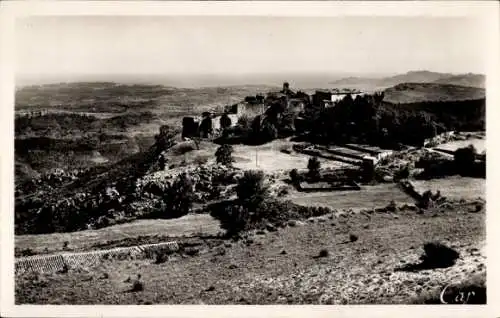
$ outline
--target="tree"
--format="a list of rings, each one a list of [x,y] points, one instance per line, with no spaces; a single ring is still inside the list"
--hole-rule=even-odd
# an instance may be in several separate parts
[[[223,129],[229,128],[231,126],[232,122],[228,115],[225,113],[221,116],[220,121],[220,127]]]
[[[279,130],[282,134],[287,135],[288,135],[292,134],[295,130],[295,124],[294,126],[295,117],[293,113],[284,113],[281,117],[279,121]]]
[[[296,184],[300,182],[300,176],[297,169],[292,169],[289,174],[291,180],[293,184]]]
[[[167,125],[163,125],[160,127],[160,131],[158,135],[155,135],[155,144],[157,153],[160,153],[165,150],[173,146],[174,144],[175,131],[171,129],[171,127]]]
[[[244,208],[250,211],[255,211],[266,198],[268,194],[268,187],[264,183],[264,173],[261,171],[256,171],[248,170],[250,171],[245,171],[243,176],[239,179],[236,187],[236,191],[239,203]]]
[[[233,149],[232,145],[224,144],[217,149],[215,154],[216,158],[216,162],[225,165],[230,165],[233,161],[232,155]]]
[[[275,125],[268,120],[264,120],[264,122],[262,126],[262,130],[261,135],[264,141],[270,141],[276,139],[278,136],[278,131]]]
[[[205,116],[205,118],[201,121],[199,129],[200,129],[201,137],[204,138],[208,138],[209,135],[212,134],[213,130],[212,124],[212,120],[209,116]]]
[[[320,177],[320,170],[321,164],[318,158],[319,157],[314,156],[314,157],[309,158],[307,167],[309,171],[308,170],[308,175],[311,180],[318,180]]]
[[[169,218],[175,218],[183,216],[189,213],[192,206],[194,189],[192,179],[185,173],[178,176],[170,186],[168,186],[163,196],[163,200],[165,204],[165,209],[166,215],[162,216]]]
[[[250,129],[251,125],[251,121],[249,117],[247,115],[243,115],[238,118],[237,125],[241,128],[245,130]]]

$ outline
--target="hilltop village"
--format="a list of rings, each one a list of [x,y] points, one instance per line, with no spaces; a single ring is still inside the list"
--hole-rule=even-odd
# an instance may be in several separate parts
[[[266,121],[266,117],[287,116],[292,116],[294,125],[300,127],[300,123],[303,119],[301,116],[307,108],[319,110],[330,107],[334,107],[336,102],[343,100],[348,95],[354,99],[358,96],[364,96],[366,93],[356,90],[347,89],[317,90],[314,94],[309,95],[301,91],[294,92],[290,87],[289,82],[284,82],[282,90],[274,92],[270,92],[265,96],[260,94],[253,96],[247,96],[242,102],[231,105],[225,105],[222,111],[209,112],[205,112],[196,117],[184,117],[182,135],[185,138],[190,138],[197,137],[206,138],[220,136],[224,130],[236,127],[240,118],[251,119],[255,119],[259,125],[264,125]]]

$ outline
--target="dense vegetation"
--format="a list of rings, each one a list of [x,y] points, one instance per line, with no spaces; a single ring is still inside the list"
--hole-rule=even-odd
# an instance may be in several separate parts
[[[292,219],[300,219],[327,214],[332,212],[331,208],[323,207],[308,207],[302,206],[286,201],[278,200],[269,196],[269,189],[266,183],[266,178],[262,171],[245,171],[244,175],[239,179],[236,188],[237,198],[234,200],[229,200],[218,202],[209,206],[210,214],[221,222],[221,227],[226,230],[226,234],[230,237],[238,237],[242,232],[253,229],[261,229],[265,228],[269,231],[274,231],[279,226]]]
[[[285,102],[279,98],[269,103],[269,107],[265,114],[259,115],[252,119],[250,124],[248,118],[244,118],[234,127],[229,128],[220,141],[224,143],[231,142],[243,142],[251,144],[264,143],[277,138],[290,136],[294,134],[312,142],[341,144],[346,143],[364,143],[379,146],[383,148],[400,148],[400,145],[409,145],[422,146],[425,140],[445,131],[454,130],[464,131],[485,130],[485,99],[461,101],[435,102],[428,102],[409,104],[392,104],[384,101],[384,93],[376,93],[372,95],[357,96],[354,100],[350,95],[339,101],[332,107],[322,108],[311,103],[304,98],[305,110],[299,113],[291,112],[284,107]]]
[[[68,136],[74,136],[75,133],[86,134],[93,132],[102,134],[109,130],[114,131],[119,131],[141,124],[147,123],[158,118],[151,112],[135,112],[133,113],[126,113],[113,116],[109,118],[99,118],[92,115],[73,113],[49,113],[38,116],[23,116],[15,118],[15,131],[16,137],[27,136],[51,136],[57,138]]]
[[[75,176],[64,171],[51,174],[49,178],[57,180],[53,187],[39,187],[40,181],[36,179],[27,181],[19,185],[18,192],[24,195],[16,197],[15,207],[16,227],[16,233],[44,233],[80,230],[89,227],[97,227],[107,225],[106,217],[118,222],[123,221],[129,217],[136,217],[132,203],[137,200],[136,180],[145,175],[161,153],[174,145],[173,139],[177,132],[164,125],[156,137],[156,143],[146,151],[126,158],[115,164],[83,170]],[[48,178],[43,175],[39,178]]]
[[[414,165],[418,168],[422,168],[425,170],[416,177],[424,179],[438,178],[454,175],[460,175],[466,177],[486,178],[486,162],[483,160],[477,160],[478,154],[473,145],[467,146],[469,147],[460,148],[455,151],[453,160],[449,160],[445,158],[436,159],[431,156],[427,157],[423,157]]]

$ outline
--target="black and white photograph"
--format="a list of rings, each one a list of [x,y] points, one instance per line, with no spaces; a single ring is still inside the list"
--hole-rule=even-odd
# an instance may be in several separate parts
[[[486,115],[488,72],[486,19],[474,14],[448,15],[278,15],[240,15],[157,15],[30,15],[15,18],[13,118],[12,212],[13,269],[14,305],[486,305],[492,301],[487,293],[486,222]]]

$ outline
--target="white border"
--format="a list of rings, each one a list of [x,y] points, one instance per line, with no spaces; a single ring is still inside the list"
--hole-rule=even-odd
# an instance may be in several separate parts
[[[221,317],[306,316],[329,317],[334,315],[338,317],[357,317],[361,315],[375,317],[397,317],[413,315],[435,317],[491,317],[500,316],[500,312],[494,300],[499,298],[498,288],[500,287],[498,253],[493,242],[497,238],[494,225],[499,224],[499,213],[494,208],[498,206],[494,187],[500,172],[495,166],[500,160],[494,141],[499,121],[500,96],[497,91],[500,86],[498,59],[500,55],[499,44],[498,3],[494,1],[455,1],[359,2],[355,1],[339,2],[293,1],[253,2],[249,1],[231,2],[148,2],[119,1],[96,2],[74,1],[70,2],[52,1],[31,1],[7,2],[0,2],[0,87],[2,131],[1,146],[1,180],[0,187],[2,191],[0,220],[1,228],[1,293],[0,316],[11,317],[122,317],[126,316],[137,317],[155,316],[160,317],[199,317],[208,316]],[[34,15],[94,15],[161,16],[165,15],[216,16],[224,15],[241,16],[401,16],[430,16],[439,17],[462,16],[478,16],[486,24],[485,33],[480,35],[490,46],[484,55],[488,62],[487,83],[487,137],[488,160],[487,199],[487,241],[488,299],[488,306],[377,306],[200,306],[32,306],[28,305],[14,306],[13,251],[13,102],[14,91],[13,70],[14,55],[14,21],[16,17]]]

